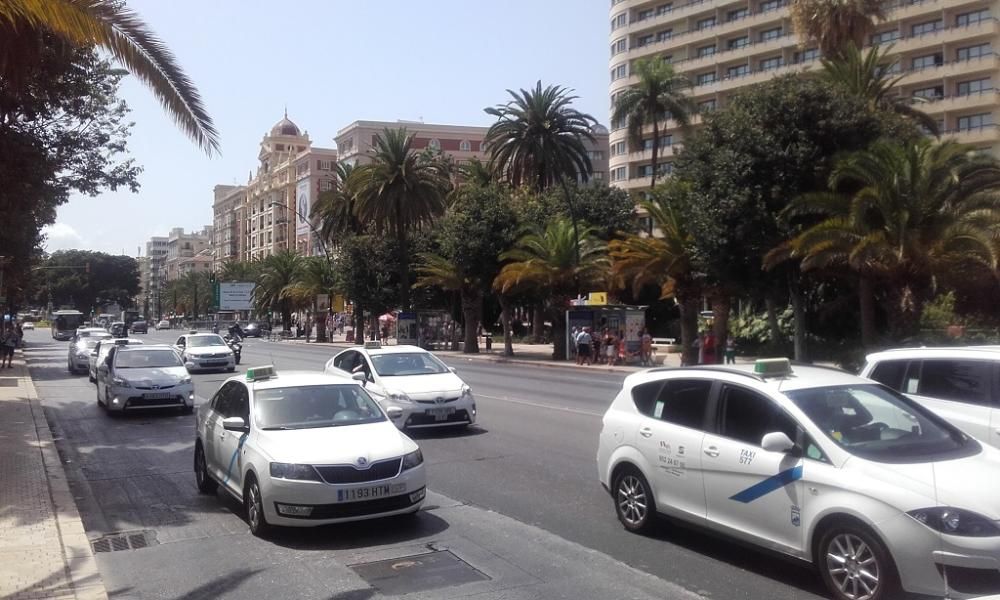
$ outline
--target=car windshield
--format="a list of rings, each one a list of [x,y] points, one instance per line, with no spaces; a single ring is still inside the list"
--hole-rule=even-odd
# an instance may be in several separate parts
[[[968,455],[979,451],[978,443],[911,400],[885,387],[875,384],[814,388],[786,392],[787,396],[835,443],[854,455],[877,462],[922,462]]]
[[[205,336],[194,336],[187,338],[187,347],[193,347],[224,346],[225,343],[220,336],[214,335],[207,335]]]
[[[109,339],[111,338],[110,334],[106,334],[103,336],[96,336],[92,335],[82,339],[78,343],[78,348],[81,343],[85,348],[92,349],[103,339]]]
[[[381,376],[406,376],[430,374],[438,374],[448,372],[447,366],[431,354],[426,352],[412,352],[408,353],[389,353],[370,356],[375,372]]]
[[[178,356],[173,350],[167,349],[144,349],[142,350],[123,352],[118,353],[115,364],[115,367],[119,369],[140,368],[158,368],[179,367],[183,366]]]
[[[266,389],[255,391],[254,395],[256,420],[259,428],[267,430],[330,427],[378,422],[386,419],[377,405],[359,385],[322,385]]]

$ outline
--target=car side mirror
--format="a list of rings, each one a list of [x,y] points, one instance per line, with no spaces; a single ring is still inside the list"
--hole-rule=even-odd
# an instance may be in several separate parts
[[[761,442],[761,446],[765,451],[785,453],[791,451],[796,447],[794,443],[785,432],[772,432],[764,435]]]
[[[249,431],[249,427],[248,426],[242,417],[227,417],[222,421],[223,429],[227,431],[231,431],[245,433]]]
[[[364,384],[367,382],[367,378],[364,372],[352,373],[351,378],[354,380]]]
[[[387,416],[391,420],[397,420],[403,416],[403,412],[401,408],[395,406],[391,406],[386,409]]]
[[[454,367],[448,367],[448,370],[452,373],[457,373],[457,369]]]

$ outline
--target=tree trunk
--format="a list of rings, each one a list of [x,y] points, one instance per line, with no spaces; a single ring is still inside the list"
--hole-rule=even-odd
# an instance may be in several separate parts
[[[563,304],[557,304],[549,311],[552,322],[553,350],[552,360],[562,361],[566,359],[565,318],[565,314],[560,314],[559,308]]]
[[[656,184],[657,170],[657,162],[659,146],[659,135],[658,122],[655,117],[653,120],[653,138],[651,152],[651,184],[650,189],[654,189]]]
[[[327,342],[325,324],[326,326],[326,312],[319,310],[318,302],[314,301],[314,320],[316,331],[315,341],[318,343]]]
[[[793,352],[794,360],[801,362],[807,362],[808,358],[806,340],[807,330],[805,308],[805,304],[803,296],[797,280],[794,276],[789,276],[789,290],[793,313],[793,328],[794,332],[793,341]]]
[[[723,363],[724,351],[728,337],[728,324],[731,306],[731,300],[729,296],[723,293],[714,296],[712,301],[713,319],[713,334],[715,338],[714,359],[715,364]]]
[[[894,285],[894,291],[889,294],[889,322],[894,342],[901,342],[918,334],[923,307],[923,300],[918,293],[914,291],[912,286],[905,284]]]
[[[462,308],[464,324],[464,342],[463,353],[468,354],[479,354],[478,335],[480,305],[482,301],[482,297],[478,293],[472,292],[463,292],[462,297]]]
[[[505,294],[499,294],[499,300],[501,307],[501,320],[503,329],[504,345],[503,355],[509,357],[514,356],[512,345],[511,307],[508,299]]]
[[[354,309],[355,327],[354,338],[355,344],[364,345],[364,311],[360,304],[356,303]]]
[[[862,346],[866,349],[870,349],[875,344],[876,334],[875,310],[874,282],[870,277],[862,275],[859,281],[859,297]]]
[[[280,308],[280,313],[281,311],[283,329],[286,331],[291,331],[291,310],[286,301],[282,301]]]
[[[532,339],[533,343],[539,344],[543,342],[544,334],[544,309],[541,304],[537,304],[532,309]]]
[[[409,267],[408,260],[408,245],[407,232],[397,212],[397,236],[399,243],[399,266],[400,288],[400,309],[405,310],[409,309],[410,301]]]
[[[770,342],[772,346],[777,347],[783,342],[783,337],[781,332],[777,314],[777,304],[774,298],[769,294],[765,296],[767,320],[770,336]]]
[[[693,345],[698,333],[698,323],[700,294],[688,292],[687,293],[678,294],[677,298],[680,315],[680,325],[682,350],[681,361],[683,366],[694,365],[698,364],[698,349]]]

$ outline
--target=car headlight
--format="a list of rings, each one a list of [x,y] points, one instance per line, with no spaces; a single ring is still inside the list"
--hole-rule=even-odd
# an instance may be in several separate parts
[[[422,451],[418,447],[418,449],[404,456],[402,464],[402,470],[405,471],[416,467],[423,463]]]
[[[411,403],[412,401],[409,396],[405,393],[401,391],[391,391],[387,393],[387,398],[391,401],[399,403]]]
[[[951,535],[970,537],[987,537],[1000,536],[1000,526],[995,522],[983,516],[973,512],[951,507],[935,507],[910,511],[907,514],[919,522],[939,532]]]
[[[192,383],[192,378],[189,376],[185,377],[184,377],[180,380],[179,385],[183,385]]]
[[[272,462],[270,464],[270,477],[293,480],[322,481],[313,466],[309,465]]]
[[[118,386],[129,386],[129,382],[125,379],[124,378],[116,376],[112,378],[112,384]]]
[[[464,383],[461,390],[461,395],[463,400],[472,400],[472,394],[471,387]]]

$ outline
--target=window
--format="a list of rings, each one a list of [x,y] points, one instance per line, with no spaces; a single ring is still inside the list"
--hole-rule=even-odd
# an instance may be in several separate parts
[[[317,164],[318,170],[329,171],[333,170],[333,160],[319,160]]]
[[[654,42],[654,34],[648,34],[637,38],[636,44],[638,47],[642,47],[646,45],[650,44]]]
[[[911,65],[913,70],[917,70],[943,65],[943,57],[941,53],[936,53],[919,57],[913,58]]]
[[[956,92],[958,96],[963,96],[980,93],[985,91],[992,90],[991,81],[989,77],[975,80],[962,82],[957,83]]]
[[[595,171],[592,175],[593,180],[598,181],[603,181],[604,179],[604,172],[599,171]]]
[[[695,29],[697,30],[701,30],[713,27],[716,25],[716,19],[714,16],[712,17],[705,18],[697,21]]]
[[[622,64],[612,69],[611,74],[611,80],[614,81],[626,77],[627,73],[627,65]]]
[[[991,404],[989,392],[989,381],[991,377],[993,363],[986,361],[958,360],[924,360],[920,371],[918,394],[925,396],[974,404]]]
[[[697,104],[698,112],[701,113],[706,113],[713,112],[717,107],[717,102],[714,98],[710,100],[702,101]]]
[[[784,3],[780,0],[766,0],[760,4],[759,11],[763,13],[779,9]]]
[[[713,43],[713,45],[704,46],[697,48],[696,53],[696,57],[702,57],[714,55],[716,52],[716,47]]]
[[[654,13],[654,9],[646,9],[638,12],[637,17],[637,21],[642,21],[653,17]]]
[[[984,127],[992,125],[992,113],[983,113],[980,114],[962,117],[958,118],[957,125],[959,131],[963,131],[975,129],[980,129]]]
[[[627,24],[627,16],[624,12],[614,17],[611,21],[611,29],[614,30]]]
[[[923,35],[940,30],[943,26],[943,22],[939,18],[939,20],[930,21],[914,25],[911,28],[911,36],[917,36]]]
[[[961,61],[970,60],[991,54],[992,50],[990,42],[973,46],[960,48],[956,52],[956,60]]]
[[[776,56],[778,57],[774,57],[761,60],[759,64],[760,71],[766,71],[776,69],[783,65],[783,60],[781,56]]]
[[[765,42],[771,40],[781,37],[782,33],[782,27],[778,27],[767,30],[761,32],[759,38],[761,42]]]
[[[604,153],[601,151],[587,151],[588,158],[592,160],[597,160],[599,161],[604,159]]]
[[[486,152],[487,146],[485,142],[486,141],[483,141],[479,143],[479,151],[482,152]]]
[[[627,171],[626,167],[620,167],[611,170],[611,181],[624,181],[627,177]]]
[[[727,21],[733,21],[745,18],[750,14],[747,8],[742,8],[734,10],[728,12],[726,18]]]
[[[717,77],[716,73],[713,70],[712,72],[702,73],[697,75],[696,80],[696,85],[704,85],[712,83],[716,81]]]
[[[902,34],[897,30],[888,30],[890,31],[879,32],[871,36],[871,42],[873,45],[889,43],[900,38]]]
[[[236,389],[240,384],[236,382],[230,382],[222,387],[211,400],[211,408],[223,418],[230,416],[228,413],[229,407],[236,394]]]
[[[610,150],[611,156],[622,155],[626,153],[625,141],[622,141],[611,144]]]
[[[740,65],[732,66],[727,68],[727,78],[736,78],[744,76],[750,73],[749,65],[744,64]]]
[[[623,39],[618,40],[612,45],[611,49],[611,53],[615,54],[627,51],[627,40],[623,38]]]
[[[667,30],[659,31],[656,35],[656,42],[660,42],[668,40],[672,37],[672,28]]]
[[[660,5],[656,8],[656,15],[659,16],[672,12],[672,3],[668,3]]]
[[[898,391],[904,391],[903,382],[909,361],[903,360],[890,360],[878,363],[871,373],[870,378],[891,388]]]
[[[672,145],[672,134],[666,134],[668,135],[661,136],[659,140],[659,146],[662,150],[663,147],[668,147]],[[643,140],[643,150],[651,150],[653,145],[653,138],[648,138]]]
[[[989,9],[981,9],[981,10],[960,14],[956,16],[955,25],[961,27],[971,25],[989,20],[991,17]]]
[[[652,408],[651,416],[664,421],[692,429],[704,429],[705,425],[707,405],[712,386],[712,382],[708,380],[695,380],[675,379],[668,380],[661,390]]]
[[[794,57],[794,63],[800,63],[807,62],[815,60],[819,58],[819,52],[818,48],[811,48],[803,51],[799,51],[795,52]]]
[[[321,192],[329,191],[333,189],[333,185],[332,181],[328,180],[320,180],[318,189]]]
[[[745,47],[749,45],[749,36],[743,36],[734,38],[727,41],[727,49],[732,50]]]
[[[637,169],[637,176],[641,178],[642,177],[648,177],[652,176],[653,172],[652,165],[640,165]]]
[[[933,86],[916,90],[912,94],[913,96],[930,100],[939,99],[944,96],[943,86]]]
[[[427,147],[432,149],[435,150],[440,150],[440,142],[437,138],[433,138],[428,141]]]
[[[471,150],[471,143],[467,140],[462,140],[459,144],[459,151],[464,152],[470,152]]]
[[[768,398],[750,390],[736,386],[727,385],[723,388],[721,406],[722,410],[721,435],[755,446],[760,446],[764,435],[774,432],[784,432],[793,442],[797,437],[797,425],[789,416]]]

